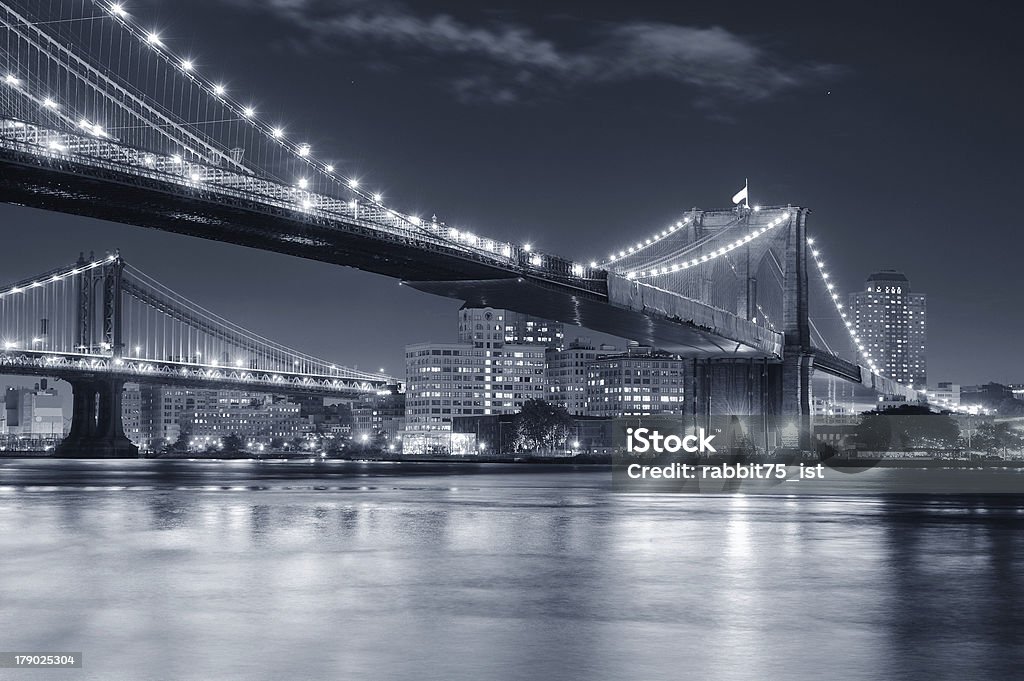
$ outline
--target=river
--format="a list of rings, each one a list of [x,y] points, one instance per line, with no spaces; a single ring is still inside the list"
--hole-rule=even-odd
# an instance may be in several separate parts
[[[82,652],[81,670],[0,670],[3,679],[230,680],[604,680],[637,679],[762,680],[1019,679],[1024,661],[1024,498],[1011,496],[675,495],[614,493],[608,469],[496,465],[114,461],[0,459],[0,650]]]

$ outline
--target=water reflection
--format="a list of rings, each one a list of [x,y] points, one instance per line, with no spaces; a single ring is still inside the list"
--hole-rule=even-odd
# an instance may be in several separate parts
[[[0,462],[0,626],[7,649],[82,650],[86,664],[75,679],[223,679],[767,679],[1011,679],[1024,662],[1020,647],[1024,515],[1019,498],[669,497],[610,493],[608,472],[523,469],[361,466],[297,468],[239,464],[222,467],[174,462],[97,462],[61,469],[48,462]],[[53,678],[52,672],[19,672],[19,678]]]

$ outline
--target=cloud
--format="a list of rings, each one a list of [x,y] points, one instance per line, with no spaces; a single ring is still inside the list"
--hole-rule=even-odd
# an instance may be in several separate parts
[[[696,27],[658,22],[634,22],[586,28],[582,45],[570,48],[540,36],[524,25],[507,22],[472,25],[444,13],[422,17],[395,0],[221,0],[238,6],[269,11],[316,38],[320,45],[328,47],[360,42],[412,53],[463,57],[471,74],[454,76],[449,83],[454,93],[465,102],[507,104],[523,101],[528,93],[580,85],[649,79],[679,83],[693,90],[693,102],[700,107],[714,102],[763,100],[818,81],[839,71],[835,66],[824,64],[799,64],[791,62],[722,27]]]

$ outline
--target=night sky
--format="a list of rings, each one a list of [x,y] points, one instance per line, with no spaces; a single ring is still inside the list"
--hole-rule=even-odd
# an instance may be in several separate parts
[[[843,292],[858,289],[871,271],[885,267],[905,270],[913,289],[929,294],[928,382],[1024,382],[1020,350],[1024,336],[1021,197],[1022,9],[1011,3],[843,3],[840,9],[820,3],[510,2],[362,2],[297,0],[131,0],[124,5],[142,25],[157,27],[171,50],[195,56],[198,70],[223,81],[328,159],[403,209],[506,240],[535,242],[542,249],[590,261],[667,225],[688,207],[721,208],[749,176],[752,203],[804,205],[813,209],[810,225]],[[418,293],[380,276],[212,242],[2,205],[1,280],[10,282],[74,260],[80,250],[120,248],[128,261],[197,302],[277,341],[352,366],[403,375],[405,343],[455,340],[458,302]]]

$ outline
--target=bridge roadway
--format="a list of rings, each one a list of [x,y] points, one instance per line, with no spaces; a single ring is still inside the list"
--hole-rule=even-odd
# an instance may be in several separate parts
[[[199,389],[226,389],[265,393],[297,395],[312,395],[353,399],[372,394],[386,387],[387,381],[358,380],[338,375],[310,375],[291,372],[273,372],[134,358],[116,359],[108,355],[59,353],[19,349],[0,350],[0,375],[44,375],[72,382],[99,379],[108,379],[139,383],[150,383]]]

